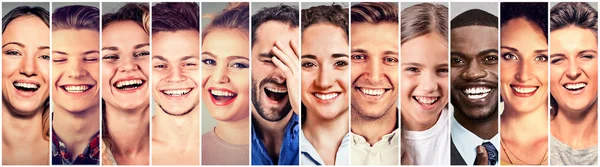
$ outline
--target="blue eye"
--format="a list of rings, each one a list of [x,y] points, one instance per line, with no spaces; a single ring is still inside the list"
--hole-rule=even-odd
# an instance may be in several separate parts
[[[217,64],[215,60],[210,59],[209,59],[202,60],[203,63],[207,65],[216,65]]]
[[[237,68],[249,68],[249,66],[245,64],[241,63],[234,63],[232,66],[232,67]]]

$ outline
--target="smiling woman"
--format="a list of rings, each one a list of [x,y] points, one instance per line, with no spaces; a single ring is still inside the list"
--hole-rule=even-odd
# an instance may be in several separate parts
[[[2,102],[2,165],[48,165],[49,137],[49,88],[50,84],[49,77],[49,33],[49,14],[47,10],[41,7],[20,6],[13,9],[4,16],[2,22]]]

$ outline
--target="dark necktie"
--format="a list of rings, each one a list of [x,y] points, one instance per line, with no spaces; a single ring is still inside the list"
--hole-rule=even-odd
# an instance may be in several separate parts
[[[495,165],[498,159],[498,152],[497,150],[491,142],[485,142],[481,145],[486,149],[488,156],[488,164],[491,165]]]

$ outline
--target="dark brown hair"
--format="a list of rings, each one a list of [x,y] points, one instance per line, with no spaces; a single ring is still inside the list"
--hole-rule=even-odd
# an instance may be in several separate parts
[[[13,9],[6,14],[2,19],[2,34],[10,22],[20,17],[27,16],[34,16],[40,18],[49,28],[49,13],[45,8],[39,7],[20,6]],[[50,99],[49,96],[41,106],[42,118],[42,130],[43,136],[45,140],[49,140],[49,124],[50,120],[49,115]],[[13,107],[3,97],[3,101],[9,109]]]
[[[231,2],[221,13],[215,16],[209,15],[205,16],[212,19],[210,23],[207,27],[203,29],[202,39],[210,32],[215,29],[221,28],[228,29],[237,29],[244,33],[242,34],[248,35],[250,25],[249,4],[248,2]]]
[[[149,34],[149,23],[150,19],[149,12],[149,7],[148,3],[127,3],[120,8],[114,13],[107,13],[102,16],[102,27],[103,29],[115,22],[124,21],[133,21],[143,28],[146,33]]]
[[[545,36],[547,42],[548,36],[548,31],[547,33],[548,23],[548,2],[534,3],[526,3],[506,2],[502,2],[500,11],[501,15],[501,26],[507,24],[510,20],[514,19],[523,18],[532,23],[538,26]]]
[[[429,33],[435,33],[440,36],[447,41],[448,37],[448,8],[444,5],[428,3],[422,3],[411,6],[405,9],[401,12],[401,43]]]
[[[152,33],[154,34],[160,32],[166,31],[191,30],[199,31],[199,7],[197,3],[189,2],[162,2],[164,3],[159,3],[152,7]]]
[[[301,17],[301,31],[304,31],[308,27],[314,24],[323,23],[327,23],[332,24],[340,28],[344,31],[346,36],[346,40],[348,41],[349,30],[348,17],[348,9],[344,9],[341,5],[333,4],[331,5],[325,5],[315,6],[308,9],[303,9]]]
[[[99,9],[95,7],[91,6],[76,5],[67,6],[61,7],[55,10],[52,16],[52,31],[58,30],[67,29],[78,29],[76,30],[85,29],[99,31]]]
[[[595,36],[597,41],[598,21],[598,12],[591,6],[587,3],[583,2],[561,2],[556,5],[551,9],[550,14],[550,31],[558,30],[570,26],[575,26],[584,29],[590,30]],[[559,106],[557,101],[553,96],[551,91],[550,98],[550,106],[552,107],[550,111],[551,117],[552,119],[557,115]]]
[[[290,28],[297,28],[299,25],[299,10],[295,7],[281,4],[274,7],[268,7],[262,9],[252,16],[252,22],[251,37],[252,47],[256,43],[257,37],[256,30],[264,23],[270,21],[277,21],[283,23],[289,24]]]

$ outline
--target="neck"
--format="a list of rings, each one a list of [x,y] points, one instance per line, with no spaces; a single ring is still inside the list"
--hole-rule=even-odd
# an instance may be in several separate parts
[[[341,144],[344,137],[349,131],[348,109],[338,115],[332,119],[324,119],[316,115],[315,111],[307,111],[306,117],[307,117],[302,129],[306,138],[314,145],[326,145],[339,147]]]
[[[60,139],[66,146],[71,156],[71,159],[81,153],[87,146],[90,141],[96,134],[99,130],[100,124],[100,118],[99,107],[95,106],[85,111],[73,112],[68,111],[58,106],[54,106],[53,130]]]
[[[43,135],[42,119],[42,111],[37,112],[33,117],[23,118],[16,117],[9,113],[10,112],[6,106],[2,104],[2,142],[4,149],[15,148],[29,148],[48,140],[44,140],[45,135]]]
[[[470,119],[463,115],[463,114],[464,113],[457,110],[459,109],[455,108],[454,116],[457,122],[462,125],[466,129],[471,132],[478,136],[480,138],[485,140],[489,140],[498,134],[498,113],[496,109],[496,112],[495,110],[493,115],[488,118],[480,120],[476,120]]]
[[[185,115],[179,116],[175,116],[167,114],[161,110],[156,102],[154,108],[159,110],[155,113],[154,120],[153,131],[156,132],[153,138],[158,138],[163,141],[169,141],[169,143],[176,143],[179,147],[186,148],[186,150],[191,151],[197,150],[196,147],[200,140],[200,131],[198,106],[194,107],[191,112]]]
[[[548,105],[542,105],[534,111],[526,112],[518,112],[513,109],[509,106],[505,108],[505,110],[501,116],[501,132],[502,136],[509,136],[514,139],[518,141],[536,141],[542,138],[547,138],[548,132]]]
[[[589,108],[583,111],[567,111],[559,107],[557,114],[552,120],[552,134],[563,142],[573,147],[577,147],[589,142],[584,141],[597,141],[598,133],[597,102],[594,102]]]
[[[351,112],[351,127],[353,128],[350,130],[354,133],[364,137],[370,145],[374,145],[377,141],[381,140],[383,136],[392,132],[396,129],[397,125],[397,109],[394,104],[389,110],[388,108],[387,114],[379,118],[374,120],[366,119],[358,114],[358,113],[354,107],[353,112]]]
[[[257,128],[254,129],[259,129],[259,134],[258,134],[263,140],[276,141],[282,141],[285,131],[285,129],[287,125],[291,119],[293,114],[293,111],[291,111],[282,119],[280,121],[274,122],[269,121],[264,119],[256,112],[254,108],[253,109],[253,117],[256,123]]]
[[[249,117],[245,117],[245,118],[235,121],[230,122],[220,121],[217,122],[217,125],[214,130],[217,136],[223,140],[231,144],[242,145],[249,145],[249,125],[248,127],[249,121]]]
[[[143,106],[139,108],[131,110],[126,110],[120,109],[107,103],[105,112],[106,118],[106,127],[114,148],[113,154],[128,155],[136,154],[147,151],[149,148],[149,106]]]

